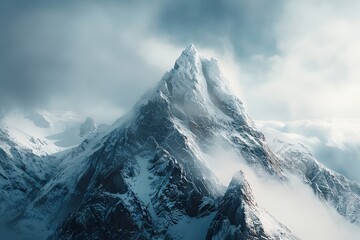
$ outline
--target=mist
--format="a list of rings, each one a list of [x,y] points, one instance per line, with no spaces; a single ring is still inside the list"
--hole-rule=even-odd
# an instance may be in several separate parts
[[[360,60],[360,1],[314,0],[293,1],[281,0],[266,1],[262,0],[212,1],[204,0],[170,1],[161,0],[151,1],[68,1],[23,1],[2,0],[0,4],[0,120],[12,109],[20,109],[26,112],[42,107],[50,112],[74,111],[83,119],[90,116],[100,123],[110,123],[131,109],[141,96],[161,79],[165,72],[171,69],[176,59],[187,45],[194,43],[201,56],[219,58],[232,89],[244,103],[249,114],[256,120],[278,120],[273,128],[290,139],[303,142],[311,148],[316,158],[330,168],[360,183],[360,107],[360,72],[358,67]],[[220,143],[218,148],[203,157],[224,186],[228,185],[234,173],[242,169],[259,204],[303,239],[360,239],[359,229],[346,221],[334,210],[318,200],[310,188],[293,176],[287,173],[289,181],[285,184],[259,176],[240,156]],[[320,118],[335,119],[345,118],[354,120],[339,121],[295,120]]]
[[[233,174],[239,170],[243,171],[246,179],[249,183],[252,189],[253,194],[259,206],[263,208],[280,222],[286,226],[296,235],[302,239],[307,240],[316,240],[320,239],[337,240],[360,239],[360,228],[348,222],[332,208],[319,200],[314,194],[311,188],[300,181],[297,177],[287,173],[288,181],[285,183],[278,181],[261,171],[261,176],[251,167],[235,152],[229,147],[224,146],[224,144],[218,143],[218,148],[214,149],[211,153],[204,156],[209,167],[223,184],[227,186],[231,180]]]
[[[31,5],[25,1],[4,1],[0,2],[0,51],[0,112],[14,105],[26,108],[36,106],[51,109],[70,110],[94,117],[112,114],[100,110],[109,108],[109,112],[127,112],[142,94],[160,80],[163,74],[171,68],[176,58],[186,46],[192,43],[203,53],[210,52],[226,66],[225,74],[240,87],[238,93],[247,106],[248,111],[255,119],[280,120],[327,117],[341,117],[360,118],[360,110],[346,106],[359,105],[359,72],[357,66],[360,54],[358,29],[360,25],[358,13],[360,5],[354,0],[339,4],[337,0],[299,1],[274,0],[270,2],[261,0],[245,1],[207,1],[201,0],[174,2],[159,0],[150,2],[144,1],[62,1],[33,1]],[[92,108],[100,109],[96,113]]]
[[[274,138],[280,139],[288,143],[301,143],[309,147],[315,158],[320,162],[329,168],[344,175],[350,180],[360,182],[360,125],[358,120],[354,119],[311,119],[307,120],[285,121],[259,121],[258,125],[265,135],[271,147],[277,148],[271,144]]]

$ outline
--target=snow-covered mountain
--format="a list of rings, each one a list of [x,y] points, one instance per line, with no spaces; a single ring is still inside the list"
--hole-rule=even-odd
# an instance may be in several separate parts
[[[51,157],[42,157],[34,154],[32,150],[24,147],[20,145],[9,135],[7,131],[0,129],[0,209],[1,221],[11,221],[15,220],[21,216],[28,205],[46,181],[48,179],[51,167]],[[43,145],[39,142],[39,146],[43,147]]]
[[[282,138],[295,142],[301,142],[309,148],[316,159],[327,167],[343,175],[349,179],[360,183],[360,175],[358,174],[360,170],[360,123],[359,119],[302,119],[304,120],[281,121],[256,121],[257,125],[266,136],[268,138],[274,138],[270,136],[275,134],[278,138]]]
[[[65,150],[72,146],[79,144],[91,134],[96,131],[97,128],[89,129],[80,136],[81,128],[85,123],[88,126],[89,119],[83,123],[70,112],[64,112],[53,114],[46,111],[37,109],[33,111],[25,113],[19,110],[10,112],[0,121],[0,212],[1,219],[0,224],[12,222],[22,218],[24,212],[28,206],[35,198],[42,187],[49,179],[55,167],[58,163],[55,154]],[[72,133],[60,138],[53,136],[60,135],[64,135],[67,131]],[[67,143],[62,145],[62,141]]]
[[[234,176],[218,208],[217,213],[212,222],[208,230],[207,239],[260,239],[299,239],[291,233],[290,230],[276,220],[265,211],[258,206],[252,194],[251,189],[242,172],[238,172]]]
[[[360,186],[357,182],[351,181],[342,175],[335,172],[327,168],[316,160],[308,147],[301,143],[292,140],[280,135],[276,135],[269,133],[267,134],[270,145],[274,152],[278,155],[282,162],[283,167],[298,176],[307,184],[312,188],[314,192],[321,200],[325,201],[331,205],[343,216],[353,223],[360,225]]]
[[[55,155],[31,155],[33,161],[40,165],[32,175],[23,177],[20,170],[14,174],[30,180],[26,184],[31,194],[22,196],[29,203],[19,210],[18,217],[12,220],[12,225],[18,230],[36,239],[43,238],[50,234],[49,239],[271,239],[298,239],[295,235],[258,205],[243,174],[237,173],[229,185],[224,187],[210,168],[207,158],[214,148],[222,145],[232,149],[240,159],[244,161],[261,176],[273,178],[280,183],[287,183],[287,171],[294,172],[299,168],[298,159],[273,153],[268,146],[263,135],[246,112],[242,102],[234,95],[221,71],[221,66],[216,59],[202,58],[192,44],[182,52],[171,71],[167,72],[158,84],[141,98],[131,111],[119,119],[110,127],[100,129],[90,118],[75,130],[83,141],[77,146],[68,150],[58,139],[66,139],[68,133],[67,129],[45,138],[63,150]],[[324,193],[320,179],[317,185],[307,181],[312,188],[321,190],[320,199],[335,205],[334,199],[343,197]],[[31,116],[30,120],[34,122],[38,128],[48,128],[54,125],[54,121],[47,117]],[[359,193],[357,188],[351,186],[343,188],[338,194],[346,194],[355,199],[355,208]],[[357,225],[360,215],[350,215],[349,211],[337,211]],[[343,183],[347,179],[334,173],[329,179]],[[315,180],[303,170],[299,175],[309,180]],[[217,161],[221,164],[229,164],[228,159],[219,157]],[[13,148],[1,146],[2,151],[5,155]],[[25,158],[19,165],[34,166]],[[14,159],[2,157],[3,163],[15,161]],[[5,135],[3,143],[10,138]],[[44,165],[51,163],[57,163],[48,167]],[[43,175],[38,173],[39,169],[43,169]],[[4,190],[4,196],[10,191]],[[54,158],[50,162],[46,158]]]
[[[0,121],[0,129],[7,132],[10,138],[19,145],[19,147],[32,151],[36,155],[40,156],[49,155],[59,152],[78,145],[88,137],[92,133],[97,131],[97,126],[93,119],[88,118],[84,121],[74,113],[69,111],[68,112],[60,111],[52,113],[42,109],[33,109],[33,110],[26,112],[19,110],[15,110],[8,113]]]

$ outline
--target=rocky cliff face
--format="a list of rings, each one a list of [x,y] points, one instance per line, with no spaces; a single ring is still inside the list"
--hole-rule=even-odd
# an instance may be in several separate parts
[[[343,176],[335,172],[328,169],[316,160],[307,147],[300,143],[293,143],[285,142],[279,139],[273,139],[274,149],[283,163],[284,169],[285,169],[298,176],[313,189],[314,193],[322,200],[328,203],[332,206],[343,216],[353,223],[360,225],[360,186],[358,183],[350,181]]]
[[[256,240],[259,239],[298,239],[287,228],[272,217],[264,210],[258,206],[252,194],[251,189],[242,172],[238,172],[233,178],[224,196],[221,201],[216,215],[212,221],[208,231],[206,239],[234,239],[239,240],[252,239]]]
[[[219,62],[215,59],[206,59],[200,56],[193,45],[183,51],[173,67],[153,89],[143,96],[129,113],[116,121],[114,125],[102,131],[95,132],[78,146],[57,155],[56,164],[41,182],[30,190],[34,193],[16,221],[17,228],[28,233],[43,232],[41,236],[34,235],[34,239],[50,234],[50,239],[250,239],[296,239],[289,230],[270,216],[256,204],[248,184],[241,174],[235,177],[228,188],[222,185],[207,165],[206,155],[220,143],[227,145],[259,173],[263,173],[279,180],[287,181],[283,169],[296,169],[288,161],[275,155],[266,144],[264,136],[256,127],[244,109],[242,102],[231,92],[221,71]],[[85,121],[86,129],[93,129],[93,120]],[[219,162],[226,164],[227,160],[219,158]]]
[[[233,95],[227,86],[220,71],[219,64],[215,59],[208,60],[200,57],[193,46],[189,46],[176,62],[174,68],[166,74],[156,87],[145,95],[128,115],[118,121],[110,133],[94,144],[98,148],[93,152],[83,155],[89,148],[78,149],[83,163],[73,175],[78,176],[67,187],[65,192],[58,193],[58,182],[67,182],[60,179],[71,172],[66,166],[59,170],[59,177],[46,186],[44,196],[48,202],[67,202],[67,206],[79,203],[77,211],[68,217],[56,233],[55,238],[88,237],[87,229],[78,226],[84,226],[98,218],[100,222],[97,232],[104,234],[101,226],[106,224],[108,233],[112,238],[127,231],[129,238],[137,238],[141,236],[146,238],[163,237],[173,238],[176,234],[176,226],[186,219],[195,221],[215,213],[217,209],[217,199],[223,195],[224,188],[208,168],[202,153],[212,149],[220,140],[229,144],[250,163],[275,176],[282,177],[281,168],[275,157],[267,147],[263,136],[256,128],[244,109],[242,102]],[[130,213],[125,220],[132,226],[130,233],[127,225],[111,226],[113,217],[121,215],[118,211]],[[55,196],[54,200],[46,198],[49,195]],[[64,159],[73,159],[72,154]],[[104,213],[101,209],[108,209]],[[68,162],[74,160],[62,160]]]
[[[205,217],[215,212],[217,208],[216,199],[223,194],[224,189],[206,165],[201,153],[205,152],[216,144],[220,138],[237,147],[239,152],[243,152],[247,159],[269,173],[281,175],[280,167],[268,149],[261,148],[264,144],[262,134],[255,129],[252,121],[247,115],[240,100],[230,93],[222,79],[217,61],[202,59],[193,46],[189,46],[175,63],[174,69],[167,73],[155,88],[144,96],[129,114],[117,122],[118,126],[100,142],[100,148],[86,157],[85,170],[75,174],[87,179],[78,178],[69,187],[77,185],[85,190],[81,195],[81,201],[76,197],[69,197],[70,202],[80,202],[79,211],[68,218],[57,233],[56,237],[85,236],[87,229],[80,230],[73,226],[83,225],[84,217],[86,222],[92,222],[94,217],[90,209],[96,209],[98,199],[102,199],[100,209],[114,209],[114,216],[119,216],[119,210],[130,213],[126,222],[131,223],[135,235],[129,235],[130,238],[137,238],[140,231],[145,238],[156,236],[173,238],[175,226],[185,218],[194,219]],[[109,226],[113,215],[99,211],[97,214],[101,222]],[[119,231],[128,231],[126,226],[120,225],[112,227],[111,237]],[[55,185],[48,190],[56,191]],[[80,188],[70,192],[81,192]],[[141,212],[143,217],[134,213]]]
[[[20,146],[13,140],[5,128],[0,131],[0,209],[1,220],[7,222],[15,221],[21,217],[28,204],[35,198],[37,193],[45,183],[51,168],[49,165],[49,157],[40,157],[36,155],[31,151]]]

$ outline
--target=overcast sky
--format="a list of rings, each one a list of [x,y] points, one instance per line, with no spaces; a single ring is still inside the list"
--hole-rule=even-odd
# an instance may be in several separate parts
[[[62,1],[0,1],[0,103],[2,108],[12,105],[29,106],[74,110],[86,114],[106,118],[117,116],[128,110],[142,94],[160,80],[165,71],[169,70],[180,53],[189,43],[194,43],[203,55],[220,59],[226,74],[253,118],[264,120],[290,120],[314,118],[360,118],[360,68],[356,65],[360,64],[360,0],[341,0],[234,0],[216,1],[210,0],[164,1]]]

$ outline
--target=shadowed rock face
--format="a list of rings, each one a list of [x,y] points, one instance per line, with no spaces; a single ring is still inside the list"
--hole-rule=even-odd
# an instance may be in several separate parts
[[[79,179],[78,190],[86,189],[81,205],[77,211],[67,218],[55,235],[54,239],[66,239],[70,236],[75,238],[88,237],[86,229],[77,227],[94,221],[91,209],[95,209],[100,204],[102,209],[115,209],[111,214],[104,213],[98,221],[103,225],[107,226],[107,235],[114,239],[118,236],[126,236],[130,239],[137,239],[141,237],[147,239],[154,234],[165,236],[169,224],[176,224],[182,216],[196,217],[202,214],[206,215],[215,210],[215,198],[219,196],[221,187],[217,183],[214,176],[200,161],[186,143],[186,137],[179,133],[166,116],[154,120],[151,114],[156,113],[152,107],[158,108],[162,104],[149,104],[140,110],[146,115],[146,119],[152,119],[151,124],[144,124],[140,122],[130,128],[118,129],[109,135],[103,147],[92,155],[91,164],[86,164],[95,167],[89,179],[88,175],[86,170]],[[143,196],[138,191],[148,191],[148,196]],[[155,131],[150,129],[157,129],[156,123],[164,129]],[[125,220],[112,221],[117,216]],[[142,181],[143,186],[138,186],[138,178]],[[97,234],[104,234],[100,226]],[[79,200],[70,198],[70,202]],[[101,235],[94,235],[94,239]],[[159,114],[154,116],[158,117],[163,115]],[[171,141],[167,138],[171,135]],[[144,228],[145,224],[149,228]],[[82,181],[85,177],[86,181]]]
[[[258,131],[245,111],[241,101],[234,96],[223,81],[218,62],[214,59],[208,60],[201,58],[193,46],[189,46],[182,54],[176,62],[174,69],[167,73],[155,88],[142,98],[122,121],[118,122],[118,126],[98,144],[101,148],[89,156],[85,167],[92,166],[95,170],[87,182],[86,190],[78,210],[65,220],[56,233],[55,238],[66,239],[70,236],[83,236],[85,230],[75,229],[71,226],[86,225],[83,221],[93,221],[86,218],[93,218],[90,211],[98,204],[95,199],[108,199],[109,195],[118,200],[118,204],[122,212],[130,212],[132,217],[137,210],[126,204],[131,199],[145,215],[141,218],[127,218],[130,225],[137,230],[129,231],[123,223],[112,227],[111,215],[103,214],[104,218],[99,218],[101,223],[108,226],[110,236],[115,237],[118,231],[134,232],[130,238],[140,238],[139,232],[148,239],[153,234],[161,238],[166,237],[172,238],[171,228],[185,217],[196,218],[206,216],[217,210],[217,199],[223,194],[224,188],[205,164],[201,154],[216,146],[219,139],[233,146],[249,162],[269,173],[278,177],[282,176],[280,166],[265,144],[263,135]],[[112,208],[115,200],[104,201],[100,202],[105,209]],[[144,220],[149,229],[144,228]]]
[[[350,181],[345,177],[326,168],[316,160],[307,147],[299,143],[298,144],[286,143],[278,139],[274,140],[278,148],[277,153],[282,161],[285,169],[301,177],[306,184],[310,185],[316,195],[322,200],[327,202],[331,205],[343,216],[353,223],[360,225],[360,186],[358,183]]]
[[[12,222],[21,217],[24,211],[31,201],[35,199],[37,193],[45,183],[49,166],[45,162],[49,160],[48,157],[44,158],[38,157],[29,150],[22,149],[14,142],[6,131],[0,129],[0,141],[1,147],[7,146],[5,151],[0,147],[0,223],[5,222]]]
[[[233,178],[218,208],[218,211],[209,228],[206,239],[218,239],[241,240],[254,239],[252,240],[271,239],[298,239],[285,226],[278,222],[266,212],[260,208],[259,208],[252,195],[251,189],[242,172],[238,172]]]
[[[190,45],[176,61],[175,65],[151,91],[144,95],[129,113],[120,119],[106,133],[97,133],[91,138],[87,139],[77,147],[60,155],[58,159],[59,164],[53,169],[41,186],[33,189],[34,195],[26,209],[22,209],[22,218],[19,222],[19,226],[29,226],[34,221],[45,223],[45,230],[53,232],[49,239],[180,239],[184,226],[188,229],[203,230],[202,237],[209,239],[296,239],[287,229],[258,207],[252,196],[250,187],[241,173],[235,176],[228,189],[222,186],[207,166],[205,156],[221,142],[226,144],[260,173],[265,173],[279,180],[284,180],[281,160],[270,151],[261,132],[256,129],[253,122],[245,111],[242,103],[231,91],[224,80],[218,61],[214,59],[207,60],[198,55],[195,47]],[[84,125],[84,130],[93,129],[93,121],[87,119]],[[273,227],[269,229],[265,222],[271,222]]]

